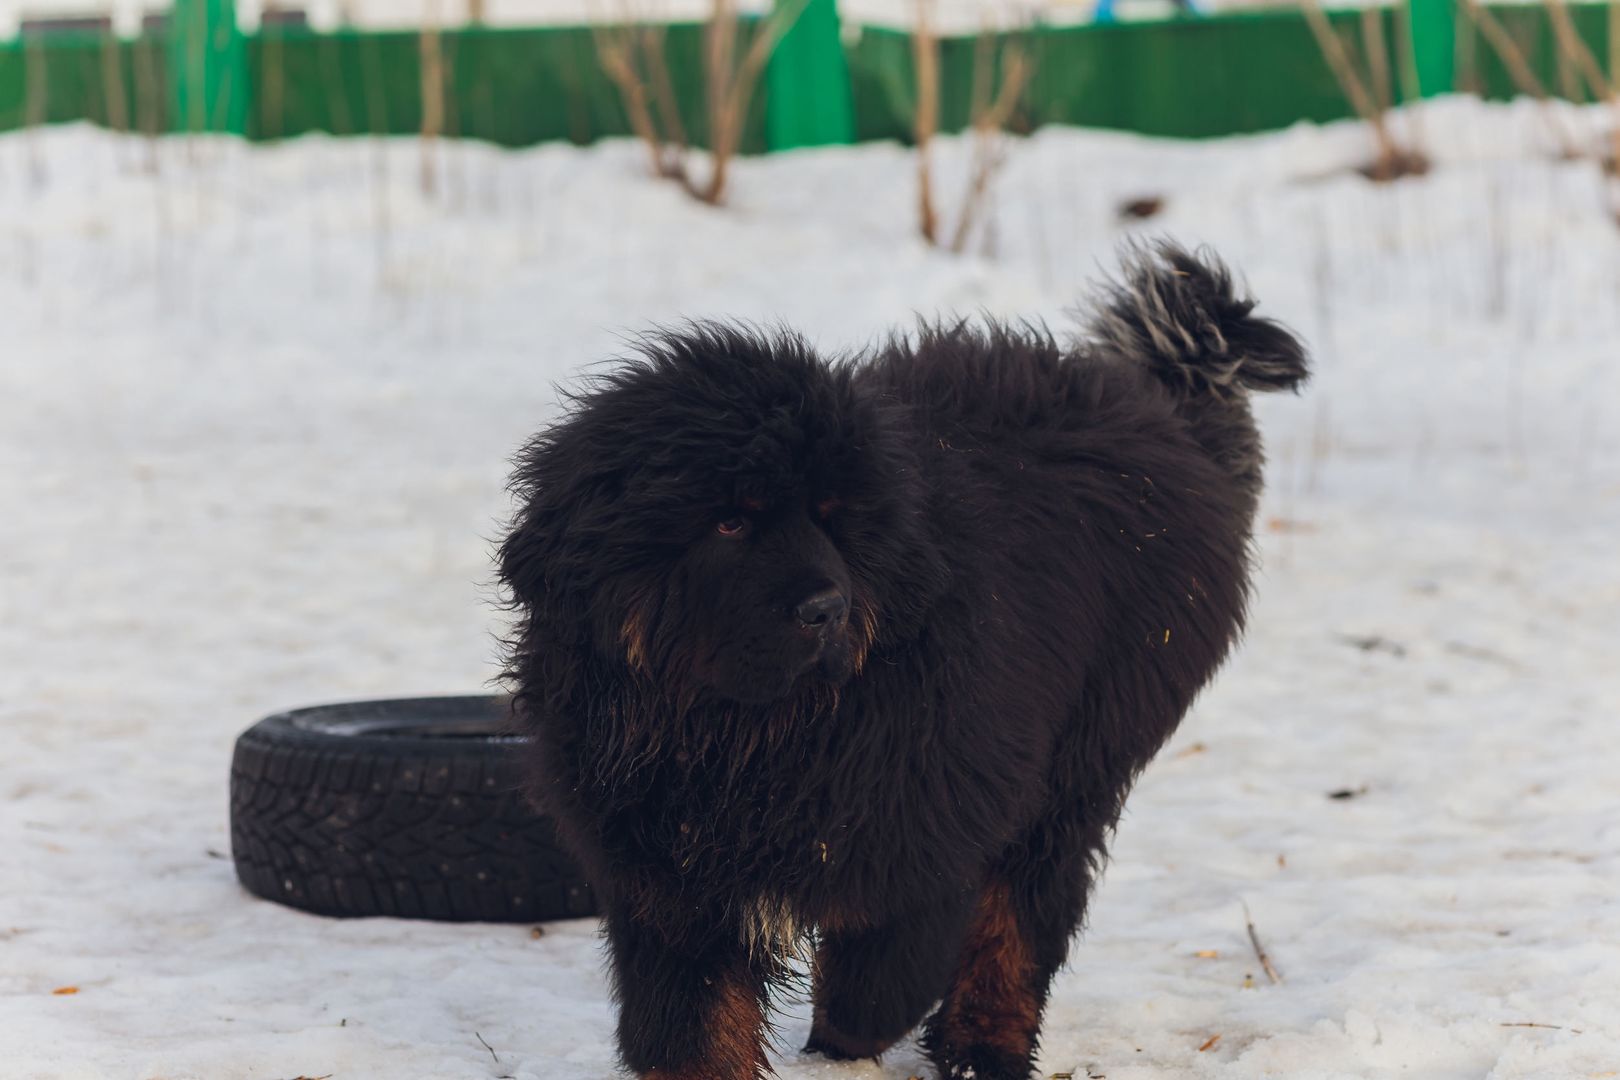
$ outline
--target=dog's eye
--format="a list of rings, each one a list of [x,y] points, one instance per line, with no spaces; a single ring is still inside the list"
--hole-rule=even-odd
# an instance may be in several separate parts
[[[739,536],[746,531],[748,522],[744,518],[734,517],[719,522],[716,527],[717,532],[722,536],[733,537]]]

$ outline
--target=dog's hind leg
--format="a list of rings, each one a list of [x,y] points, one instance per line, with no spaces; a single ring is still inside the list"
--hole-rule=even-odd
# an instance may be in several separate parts
[[[822,931],[813,964],[814,1021],[805,1049],[837,1059],[875,1058],[911,1031],[945,991],[972,912],[973,896],[964,893],[876,927]]]

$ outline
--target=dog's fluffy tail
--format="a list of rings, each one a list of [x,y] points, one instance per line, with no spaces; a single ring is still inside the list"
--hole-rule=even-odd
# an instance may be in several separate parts
[[[1229,398],[1245,390],[1270,391],[1297,388],[1309,375],[1304,347],[1286,326],[1252,314],[1256,302],[1240,294],[1227,267],[1209,252],[1193,253],[1164,240],[1150,247],[1137,247],[1128,253],[1122,278],[1108,289],[1089,326],[1094,343],[1145,363],[1167,387],[1190,398]]]

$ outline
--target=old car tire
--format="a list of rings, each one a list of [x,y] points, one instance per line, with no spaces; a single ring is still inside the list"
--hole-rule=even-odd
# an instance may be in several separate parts
[[[255,895],[311,912],[336,916],[385,916],[460,921],[534,921],[590,915],[595,911],[591,892],[572,860],[558,848],[552,823],[532,807],[522,793],[522,738],[509,733],[505,698],[473,696],[390,700],[319,706],[271,715],[244,732],[236,742],[231,773],[231,832],[234,864],[242,885]]]

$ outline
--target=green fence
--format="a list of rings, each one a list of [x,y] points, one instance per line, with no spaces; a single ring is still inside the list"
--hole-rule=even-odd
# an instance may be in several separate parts
[[[1025,129],[1051,123],[1118,129],[1162,136],[1209,137],[1277,129],[1301,120],[1323,122],[1353,115],[1303,16],[1285,11],[1145,23],[1043,28],[1019,37],[1033,60],[1033,74],[1018,121]],[[909,138],[914,82],[911,40],[903,31],[867,29],[849,51],[859,139]],[[1464,61],[1455,68],[1451,89],[1507,100],[1518,92],[1508,70],[1466,22],[1458,22],[1457,51]],[[1547,15],[1542,7],[1507,6],[1490,9],[1519,44],[1545,86],[1557,91],[1558,50]],[[970,116],[975,40],[948,39],[941,43],[941,125],[950,131],[963,127]],[[1596,56],[1607,55],[1608,5],[1590,4],[1570,7],[1578,31]],[[1388,71],[1401,71],[1397,49],[1403,33],[1392,10],[1382,13]],[[1362,50],[1359,12],[1332,12],[1330,21]]]
[[[1206,137],[1279,128],[1300,120],[1327,121],[1351,114],[1304,20],[1297,12],[1279,11],[1152,22],[1037,29],[996,39],[994,52],[1017,40],[1033,59],[1033,74],[1015,122],[1025,130],[1052,123],[1107,127],[1165,136]],[[518,147],[548,140],[588,141],[630,132],[617,91],[599,64],[591,28],[459,29],[440,34],[446,76],[444,133]],[[313,32],[305,29],[268,27],[245,41],[246,135],[269,140],[318,130],[339,134],[407,134],[421,124],[421,42],[416,32]],[[170,82],[171,50],[161,33],[125,42],[93,33],[62,31],[0,44],[0,131],[33,124],[86,119],[105,126],[154,132],[180,129]],[[903,31],[867,27],[843,47],[856,139],[908,139],[914,94],[911,41]],[[704,136],[702,26],[669,25],[663,38],[672,82],[688,131],[700,145]],[[1453,88],[1499,99],[1514,95],[1515,85],[1497,56],[1459,15]],[[1539,6],[1492,7],[1550,90],[1560,90],[1556,44],[1546,12]],[[976,46],[973,38],[946,38],[941,44],[942,127],[950,131],[968,121]],[[763,79],[746,128],[744,151],[782,148],[795,140],[766,121],[771,96],[795,93],[795,78]],[[1577,29],[1598,57],[1607,57],[1609,7],[1591,2],[1570,7]],[[1340,11],[1333,23],[1356,35],[1360,16]],[[1400,39],[1393,14],[1385,11],[1385,38],[1392,50]]]
[[[157,133],[169,130],[168,65],[162,38],[148,35],[131,41],[94,33],[63,32],[0,44],[0,132],[34,124],[87,120],[104,126]]]
[[[445,67],[445,135],[479,138],[510,147],[564,139],[580,143],[631,132],[617,89],[598,64],[596,40],[590,28],[500,29],[470,28],[442,32],[440,42]],[[421,41],[415,32],[344,32],[321,35],[300,29],[268,30],[249,40],[247,63],[253,92],[247,131],[250,138],[273,139],[317,130],[337,134],[409,134],[421,129]],[[702,25],[677,23],[664,29],[664,53],[685,131],[700,146],[707,140],[707,120],[703,106]],[[764,150],[763,91],[754,102],[742,149]]]

